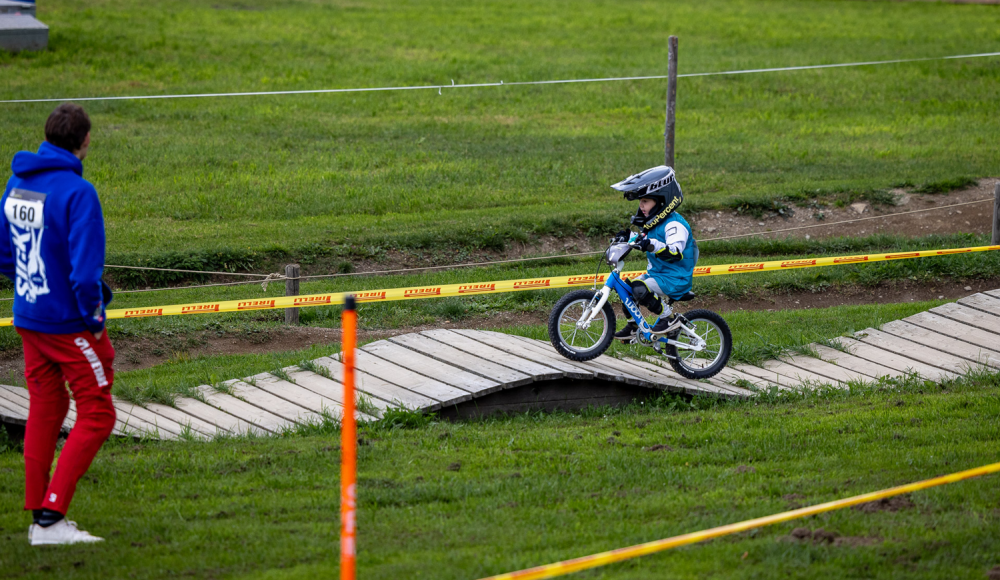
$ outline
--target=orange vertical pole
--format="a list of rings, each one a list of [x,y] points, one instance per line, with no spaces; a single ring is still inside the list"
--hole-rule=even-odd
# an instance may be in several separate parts
[[[356,572],[356,478],[357,446],[355,411],[355,356],[357,316],[354,297],[348,294],[345,299],[342,317],[342,327],[344,407],[341,436],[341,545],[340,576],[341,580],[355,580]]]

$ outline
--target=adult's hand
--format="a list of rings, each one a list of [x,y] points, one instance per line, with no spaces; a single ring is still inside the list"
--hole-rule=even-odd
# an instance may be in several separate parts
[[[100,341],[103,335],[104,330],[94,333],[92,333],[95,339],[95,340]]]

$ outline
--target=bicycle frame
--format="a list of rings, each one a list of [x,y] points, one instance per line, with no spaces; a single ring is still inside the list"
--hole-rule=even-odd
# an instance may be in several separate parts
[[[669,339],[665,336],[653,336],[649,325],[646,321],[633,298],[631,287],[621,279],[619,269],[615,268],[611,271],[606,280],[604,286],[595,296],[596,303],[591,302],[589,314],[577,324],[581,327],[587,327],[602,308],[610,296],[611,291],[616,292],[634,321],[639,327],[636,334],[641,343],[652,345],[657,352],[661,351],[662,345],[672,345],[677,348],[696,351],[704,350],[705,342],[694,331],[682,322],[682,318],[678,316],[668,329],[668,333],[678,329],[698,341],[696,345]],[[669,304],[665,304],[665,311],[662,315],[669,315],[672,311]]]

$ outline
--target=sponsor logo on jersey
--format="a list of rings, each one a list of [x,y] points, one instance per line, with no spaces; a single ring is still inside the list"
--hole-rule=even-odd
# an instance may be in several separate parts
[[[437,296],[441,294],[441,287],[434,287],[432,288],[414,288],[405,290],[404,294],[404,298],[427,296]]]
[[[518,281],[514,283],[514,290],[529,288],[548,287],[550,284],[550,279],[542,279],[538,280],[532,280]]]
[[[754,271],[764,269],[764,263],[757,263],[755,264],[745,264],[733,265],[729,266],[728,271],[731,272]]]
[[[124,316],[126,318],[136,317],[157,316],[163,316],[163,308],[146,308],[144,309],[140,309],[126,310]]]
[[[893,259],[912,258],[920,256],[920,252],[910,252],[912,253],[894,254],[887,254],[885,257],[886,260]]]
[[[274,308],[276,300],[272,299],[270,300],[258,300],[242,301],[238,303],[237,310],[244,310],[265,309]]]
[[[495,291],[496,283],[484,283],[482,284],[472,284],[459,286],[458,294],[466,293],[489,292]]]
[[[198,305],[183,306],[181,310],[181,314],[189,314],[209,312],[219,312],[220,304],[200,304]]]
[[[577,276],[569,277],[567,283],[568,285],[587,284],[592,284],[596,282],[604,282],[606,278],[606,275],[600,275],[598,276],[590,275],[588,276]]]
[[[371,291],[369,292],[359,292],[354,294],[354,297],[357,302],[372,301],[385,300],[387,295],[386,291]]]
[[[867,256],[856,256],[852,257],[845,257],[835,258],[833,262],[835,264],[851,263],[862,262],[868,261],[869,257]]]
[[[816,259],[810,260],[799,260],[785,261],[780,264],[780,268],[791,268],[812,266],[816,265]]]
[[[294,305],[307,305],[330,304],[332,300],[332,295],[324,295],[322,296],[310,296],[295,298],[293,302]]]
[[[708,274],[712,272],[712,266],[706,266],[704,267],[698,267],[694,268],[693,273],[695,275],[703,275]]]

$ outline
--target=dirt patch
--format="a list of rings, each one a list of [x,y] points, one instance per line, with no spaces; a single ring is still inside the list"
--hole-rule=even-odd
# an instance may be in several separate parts
[[[802,543],[810,543],[816,545],[830,545],[838,547],[845,547],[854,548],[868,546],[873,546],[881,544],[883,540],[875,537],[853,536],[841,536],[839,533],[821,528],[814,530],[802,527],[792,529],[792,533],[780,540]]]
[[[890,498],[885,498],[871,502],[856,505],[852,509],[866,513],[873,513],[885,511],[890,512],[896,512],[915,507],[915,504],[906,496],[895,496]]]
[[[672,451],[675,449],[669,445],[663,444],[658,444],[648,447],[643,447],[643,450],[648,451]]]
[[[811,208],[791,207],[790,215],[781,216],[773,212],[760,218],[729,211],[703,212],[689,217],[696,239],[702,241],[744,234],[766,234],[773,231],[775,237],[807,238],[852,237],[884,233],[907,236],[920,236],[966,232],[990,232],[992,228],[992,205],[988,200],[994,200],[993,189],[998,178],[980,179],[976,186],[943,194],[923,194],[909,193],[904,190],[892,190],[899,200],[895,206],[874,206],[863,201],[856,210],[853,206],[838,208],[832,206]],[[975,201],[979,203],[956,208],[900,215],[908,212]],[[846,224],[835,223],[878,216],[889,216]],[[786,232],[777,231],[804,226],[819,226]]]
[[[735,469],[735,473],[739,474],[748,473],[755,473],[756,471],[754,467],[745,465],[740,465]]]
[[[988,580],[1000,580],[1000,565],[997,565],[987,572],[987,576]]]
[[[806,496],[802,494],[796,493],[786,494],[781,498],[786,501],[788,509],[797,509],[801,508],[803,504],[798,500],[802,500],[806,498]]]

